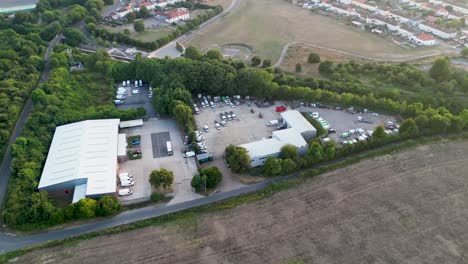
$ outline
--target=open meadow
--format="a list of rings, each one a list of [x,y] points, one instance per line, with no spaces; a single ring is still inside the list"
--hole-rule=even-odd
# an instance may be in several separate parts
[[[420,146],[414,149],[369,159],[348,167],[325,174],[304,182],[302,186],[277,193],[270,197],[221,211],[202,214],[188,213],[185,218],[159,226],[153,226],[119,234],[103,236],[32,251],[15,259],[10,263],[116,263],[120,262],[131,263],[286,263],[291,260],[301,260],[306,263],[463,263],[468,249],[468,180],[465,173],[468,169],[468,141]]]
[[[241,0],[240,7],[213,24],[187,43],[205,50],[215,48],[220,48],[227,44],[240,43],[253,47],[253,55],[271,59],[273,63],[277,61],[284,46],[292,42],[305,42],[362,56],[372,57],[378,59],[404,59],[410,56],[422,56],[430,54],[438,54],[441,47],[435,47],[419,49],[402,48],[388,40],[353,27],[337,20],[336,18],[315,14],[308,10],[293,5],[289,2],[282,0]]]

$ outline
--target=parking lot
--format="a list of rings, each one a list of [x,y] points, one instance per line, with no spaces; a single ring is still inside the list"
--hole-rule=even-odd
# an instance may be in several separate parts
[[[183,151],[186,147],[183,143],[183,137],[174,120],[170,119],[163,119],[151,118],[140,127],[122,129],[120,133],[125,133],[129,136],[136,135],[141,135],[141,145],[142,159],[134,160],[129,160],[120,164],[120,171],[132,173],[134,179],[135,185],[130,187],[133,191],[132,195],[121,197],[122,203],[125,204],[137,203],[149,200],[152,190],[149,180],[149,176],[152,170],[164,168],[174,173],[174,185],[173,189],[174,199],[169,203],[176,203],[197,198],[201,196],[193,192],[190,184],[192,177],[198,172],[194,158],[183,158]],[[173,148],[173,155],[167,155],[167,151],[165,143],[169,138]],[[155,147],[158,151],[156,156],[154,151]]]
[[[334,141],[339,142],[343,140],[340,135],[351,130],[355,130],[359,128],[363,129],[364,131],[373,130],[380,125],[384,125],[386,121],[390,121],[395,122],[395,118],[391,116],[383,115],[379,114],[375,115],[371,113],[358,113],[352,114],[344,110],[339,110],[323,108],[311,107],[302,107],[294,109],[303,112],[318,112],[320,116],[330,124],[332,128],[336,130],[336,133],[330,133],[328,137]],[[362,117],[366,120],[368,120],[373,123],[358,122],[357,119],[358,115]],[[351,136],[352,139],[357,136]]]
[[[123,104],[116,105],[117,109],[121,110],[125,110],[135,108],[142,107],[146,109],[147,117],[152,118],[157,116],[155,111],[152,105],[152,100],[149,96],[149,85],[144,85],[141,87],[135,88],[134,81],[130,81],[130,87],[124,87],[127,91],[126,97],[123,101]],[[132,90],[137,89],[142,92],[139,94],[132,94]],[[121,83],[119,83],[118,87],[122,87]]]
[[[249,106],[245,103],[233,108],[223,103],[217,103],[215,108],[208,107],[204,108],[199,107],[200,113],[195,116],[198,130],[204,135],[208,152],[213,153],[215,158],[220,158],[224,155],[224,151],[227,146],[231,144],[236,145],[271,137],[271,133],[277,128],[274,126],[267,126],[267,121],[279,118],[279,114],[275,112],[274,107],[264,108],[259,108],[253,104]],[[232,111],[236,114],[236,119],[229,121],[218,131],[215,126],[215,120],[220,121],[219,114]],[[209,128],[211,132],[206,132],[202,129],[206,124]],[[261,111],[263,118],[258,118]],[[254,113],[251,113],[251,109],[254,109]]]

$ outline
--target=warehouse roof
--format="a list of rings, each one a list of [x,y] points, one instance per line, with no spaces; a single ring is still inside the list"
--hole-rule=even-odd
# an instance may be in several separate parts
[[[283,142],[290,144],[299,148],[306,146],[307,146],[307,143],[301,134],[293,128],[288,128],[290,129],[285,129],[274,131],[273,130],[272,136],[277,139]]]
[[[97,195],[107,193],[114,193],[116,189],[117,149],[119,119],[106,119],[102,120],[89,120],[70,124],[57,127],[54,136],[38,187],[40,189],[56,185],[67,182],[81,183],[86,182],[86,195]]]
[[[119,126],[121,127],[119,128],[127,128],[131,127],[142,126],[143,124],[143,119],[136,119],[138,120],[134,120],[124,121],[120,122]]]
[[[126,134],[118,134],[118,151],[117,156],[120,157],[125,156],[127,155],[126,151],[127,145],[128,147],[126,136]]]
[[[275,153],[279,153],[282,147],[288,143],[289,142],[283,142],[275,138],[270,138],[272,139],[265,139],[248,143],[240,145],[238,146],[243,147],[247,150],[250,157],[258,157],[270,155]]]
[[[308,120],[303,117],[301,113],[295,110],[290,110],[281,113],[281,117],[290,127],[294,129],[298,132],[301,133],[309,131],[316,131],[316,129],[312,126]]]

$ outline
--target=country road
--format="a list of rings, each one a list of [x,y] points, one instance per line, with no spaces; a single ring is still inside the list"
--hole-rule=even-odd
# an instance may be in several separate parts
[[[216,193],[208,196],[180,203],[168,205],[169,204],[160,204],[126,211],[109,218],[105,218],[94,222],[75,226],[63,229],[40,233],[32,235],[19,236],[7,233],[0,233],[0,254],[56,240],[60,240],[71,237],[83,234],[106,229],[126,224],[156,217],[196,207],[213,203],[244,194],[264,189],[271,183],[276,182],[280,182],[299,177],[304,171],[300,171],[290,175],[266,180],[258,183],[241,187],[237,189],[225,192]],[[359,156],[364,155],[374,150],[398,144],[399,143],[390,143],[390,144],[367,150],[344,157],[312,167],[308,170],[319,168],[320,166],[334,164]]]
[[[217,15],[209,20],[201,24],[196,30],[190,31],[185,34],[180,36],[174,40],[162,47],[150,53],[148,57],[153,58],[151,57],[164,58],[167,54],[171,57],[179,57],[181,53],[177,51],[176,47],[176,43],[178,42],[183,44],[190,40],[199,34],[207,28],[212,24],[240,7],[241,0],[233,0],[228,8],[221,13]]]
[[[5,197],[7,189],[8,183],[11,173],[11,164],[12,160],[11,155],[11,145],[15,142],[16,138],[20,135],[22,130],[31,111],[33,106],[31,98],[28,98],[20,115],[17,121],[9,142],[5,155],[0,168],[0,208],[2,207]],[[46,62],[41,76],[36,88],[42,83],[48,79],[50,71],[50,67],[49,63],[51,52],[57,43],[62,39],[62,35],[58,35],[51,40],[47,49],[45,53],[44,58]]]
[[[434,53],[418,56],[409,56],[403,59],[382,59],[366,56],[360,55],[355,53],[343,51],[314,44],[305,42],[290,42],[283,47],[281,54],[277,62],[272,67],[279,67],[282,63],[287,54],[289,48],[294,45],[299,45],[308,46],[338,53],[345,55],[347,55],[366,60],[378,62],[404,62],[411,61],[428,58],[436,56],[446,55],[448,54],[455,53],[458,51],[446,52],[432,52]]]

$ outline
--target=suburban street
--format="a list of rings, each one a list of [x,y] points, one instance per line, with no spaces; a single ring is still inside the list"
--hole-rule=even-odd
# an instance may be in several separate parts
[[[29,98],[26,102],[24,107],[18,119],[9,142],[5,155],[0,168],[0,207],[2,207],[5,197],[7,189],[8,183],[11,173],[11,164],[12,160],[11,155],[11,146],[15,141],[18,136],[20,136],[22,130],[26,122],[27,118],[33,107],[32,100]],[[49,59],[50,59],[51,52],[57,43],[62,39],[62,35],[58,35],[51,40],[44,56],[46,63],[38,84],[36,88],[42,83],[48,79],[50,71]]]
[[[195,30],[193,30],[177,38],[171,42],[160,48],[150,53],[149,57],[163,58],[167,56],[172,57],[178,57],[182,54],[176,49],[176,42],[183,44],[190,40],[210,26],[212,24],[216,22],[222,18],[240,7],[241,0],[233,0],[230,6],[221,13],[217,15],[209,20],[203,23]]]

